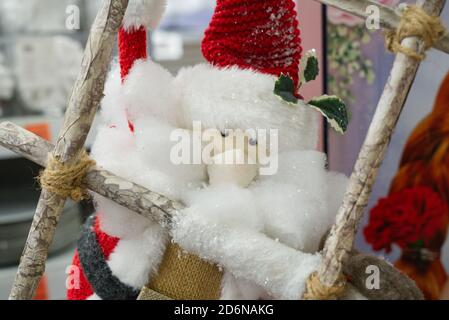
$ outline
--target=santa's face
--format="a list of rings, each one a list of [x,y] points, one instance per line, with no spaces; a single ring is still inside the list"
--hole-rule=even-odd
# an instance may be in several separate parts
[[[249,132],[240,130],[225,129],[218,134],[214,133],[207,136],[206,141],[207,145],[203,149],[203,153],[207,155],[205,151],[210,150],[207,166],[207,171],[210,185],[217,185],[227,183],[236,184],[242,187],[246,187],[257,177],[259,172],[258,151],[258,146],[257,137],[252,137]],[[210,130],[210,133],[219,131],[217,130]]]
[[[192,129],[177,128],[165,133],[169,138],[170,143],[167,144],[170,150],[166,149],[166,152],[170,154],[167,160],[176,165],[196,165],[203,166],[207,175],[207,184],[212,185],[233,184],[242,187],[246,187],[254,181],[260,173],[264,174],[266,169],[266,160],[270,155],[266,146],[264,143],[259,144],[258,135],[252,130],[230,129],[219,130],[215,128],[203,128],[198,120],[193,124]],[[143,129],[148,132],[141,135],[138,139],[144,139],[149,134],[148,130],[153,130],[157,126],[153,124],[150,129]]]

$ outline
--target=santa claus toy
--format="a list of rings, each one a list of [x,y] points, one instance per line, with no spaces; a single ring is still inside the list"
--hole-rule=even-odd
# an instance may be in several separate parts
[[[299,70],[302,51],[294,0],[217,0],[216,9],[203,41],[202,48],[206,63],[181,69],[176,77],[147,57],[146,30],[157,26],[165,7],[165,0],[130,0],[119,36],[119,63],[110,73],[102,103],[102,124],[93,147],[92,156],[100,166],[160,194],[183,203],[186,207],[172,217],[173,223],[167,229],[95,193],[97,213],[85,223],[73,263],[80,271],[80,283],[68,290],[68,299],[136,299],[141,291],[150,299],[299,299],[304,292],[307,279],[317,268],[322,258],[319,250],[320,242],[333,223],[344,192],[347,179],[343,175],[326,170],[326,156],[317,150],[321,110],[339,130],[346,130],[347,116],[340,100],[333,97],[315,99],[307,104],[300,97],[299,86],[314,77],[314,60],[309,58]]]

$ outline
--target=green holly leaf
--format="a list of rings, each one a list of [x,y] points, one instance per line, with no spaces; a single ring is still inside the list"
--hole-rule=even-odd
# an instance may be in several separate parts
[[[310,81],[315,80],[319,73],[319,63],[314,49],[312,49],[307,52],[304,56],[301,63],[304,66],[302,74],[301,81],[302,83],[306,83]]]
[[[276,81],[274,90],[274,94],[278,96],[285,101],[292,104],[296,104],[299,100],[295,95],[296,88],[293,79],[287,75],[281,74],[278,80]]]
[[[308,104],[315,108],[322,113],[324,117],[328,120],[329,124],[338,132],[342,134],[347,130],[348,125],[349,121],[349,117],[345,103],[338,97],[336,96],[323,95],[308,102]]]

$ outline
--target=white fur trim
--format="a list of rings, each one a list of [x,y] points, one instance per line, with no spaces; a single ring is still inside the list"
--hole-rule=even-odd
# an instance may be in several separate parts
[[[141,234],[153,224],[150,220],[129,210],[129,209],[123,207],[110,200],[103,197],[97,194],[93,194],[95,199],[100,217],[100,226],[102,230],[111,236],[119,238],[130,238],[136,235]]]
[[[93,294],[86,298],[86,300],[103,300],[95,293],[93,293]]]
[[[223,276],[221,290],[221,300],[256,300],[264,297],[266,292],[264,288],[255,284],[244,279],[238,279],[234,277],[231,273],[226,271]]]
[[[148,59],[149,60],[140,60],[136,61],[127,77],[123,87],[123,92],[124,100],[130,120],[134,122],[138,119],[148,118],[150,117],[155,118],[164,123],[168,123],[174,126],[178,126],[180,117],[179,102],[179,96],[173,86],[173,76],[164,68],[160,65]]]
[[[124,283],[137,289],[139,289],[148,283],[150,277],[156,273],[159,265],[163,257],[167,240],[167,233],[162,227],[156,224],[153,224],[146,228],[144,232],[136,234],[133,237],[120,239],[114,250],[109,257],[108,264],[113,274]]]
[[[142,26],[144,26],[147,28],[155,29],[158,25],[165,11],[167,5],[165,0],[130,0],[123,20],[123,26],[126,30],[130,30],[137,29]]]
[[[279,168],[277,174],[270,176],[261,176],[259,182],[254,184],[251,188],[260,207],[260,214],[265,218],[265,232],[274,239],[278,239],[283,243],[298,250],[311,253],[316,252],[322,237],[333,224],[345,190],[347,179],[344,175],[325,171],[326,156],[322,153],[315,151],[293,151],[280,154],[278,158],[279,162]]]
[[[216,223],[239,228],[243,226],[256,231],[263,231],[263,220],[258,211],[257,201],[252,192],[246,188],[241,188],[235,185],[229,184],[223,185],[212,186],[199,190],[191,191],[184,200],[188,207],[184,210],[185,214],[194,216],[200,219],[211,220]]]
[[[133,123],[139,119],[156,119],[161,123],[170,124],[174,126],[179,126],[181,122],[182,116],[180,115],[178,95],[175,94],[172,82],[174,78],[168,71],[158,64],[150,60],[137,60],[123,83],[121,82],[120,73],[120,66],[115,62],[112,66],[111,70],[108,75],[104,91],[105,95],[101,103],[101,117],[103,122],[109,126],[116,126],[128,130],[128,119],[132,121]]]
[[[218,224],[212,219],[205,219],[203,215],[196,215],[192,210],[188,210],[176,217],[172,233],[173,239],[188,251],[194,253],[207,260],[214,261],[223,266],[236,277],[247,279],[265,288],[274,298],[287,299],[298,299],[304,291],[307,278],[316,270],[321,259],[319,254],[308,254],[297,251],[271,239],[260,233],[244,227],[230,227],[224,224]]]
[[[181,106],[185,115],[186,126],[191,126],[192,121],[201,121],[204,128],[231,129],[279,129],[279,150],[316,149],[318,141],[318,126],[320,117],[316,111],[301,102],[294,106],[286,103],[274,94],[274,89],[276,77],[249,70],[242,70],[236,67],[232,67],[225,69],[219,69],[207,64],[200,64],[195,66],[181,69],[175,81],[176,89],[181,95]]]
[[[118,63],[114,62],[111,67],[111,70],[108,75],[105,85],[104,96],[101,102],[101,120],[105,125],[110,126],[117,126],[123,128],[127,128],[128,126],[126,119],[125,105],[121,80],[120,73],[120,67]]]

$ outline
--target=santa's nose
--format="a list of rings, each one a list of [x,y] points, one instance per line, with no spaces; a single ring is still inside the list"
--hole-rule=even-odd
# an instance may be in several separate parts
[[[241,187],[247,187],[256,177],[258,173],[258,166],[254,160],[249,158],[242,149],[231,149],[215,155],[212,159],[212,163],[207,166],[207,170],[209,178],[210,185],[229,184],[236,184]]]

